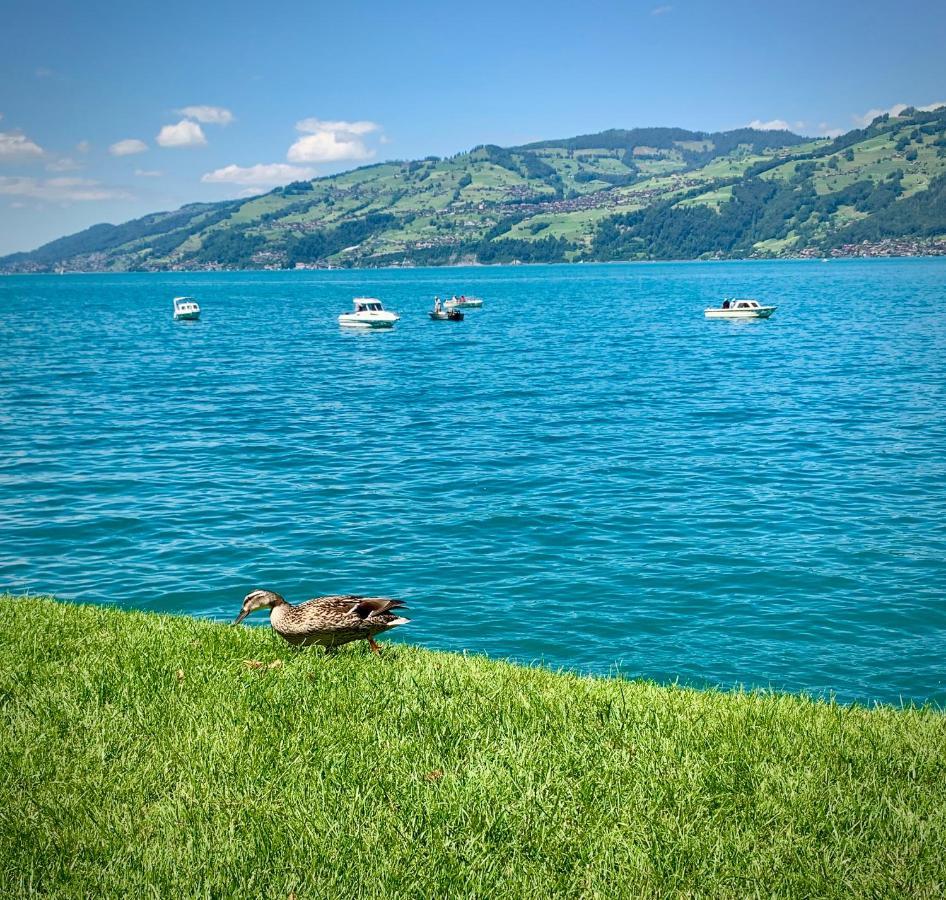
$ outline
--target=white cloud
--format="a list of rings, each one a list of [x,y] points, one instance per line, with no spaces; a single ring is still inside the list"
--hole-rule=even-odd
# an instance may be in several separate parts
[[[81,140],[76,146],[77,152],[85,154],[89,152],[91,148],[91,143],[87,140]]]
[[[163,147],[189,147],[206,145],[207,141],[199,124],[185,119],[174,125],[167,125],[162,127],[156,139],[158,144]]]
[[[0,194],[30,197],[43,200],[62,201],[130,200],[134,197],[123,189],[104,186],[100,182],[88,179],[62,177],[45,180],[23,177],[0,177]]]
[[[231,111],[225,108],[206,105],[195,105],[185,107],[176,111],[181,115],[189,119],[192,119],[205,124],[210,124],[227,125],[234,121],[234,117]]]
[[[897,103],[888,108],[873,108],[868,110],[862,115],[852,114],[852,120],[860,127],[866,127],[877,117],[886,114],[894,117],[899,116],[902,112],[908,108],[908,104],[902,103]],[[946,101],[941,101],[916,107],[917,111],[927,112],[935,110],[946,105]]]
[[[860,127],[866,127],[877,117],[886,114],[896,116],[906,109],[907,105],[902,103],[898,103],[888,108],[874,108],[867,110],[863,115],[852,114],[853,121]]]
[[[148,147],[146,143],[139,139],[125,139],[112,144],[109,148],[109,153],[114,156],[124,156],[131,155],[147,151]]]
[[[818,127],[820,136],[828,138],[835,138],[845,133],[844,129],[831,127],[827,122],[821,122]]]
[[[136,169],[134,173],[136,176],[143,177],[161,177],[163,174],[163,172],[159,170],[150,170]]]
[[[0,161],[5,160],[41,157],[45,153],[41,147],[21,133],[11,132],[0,132]]]
[[[381,125],[368,121],[326,121],[313,118],[307,118],[296,123],[296,129],[305,135],[292,144],[287,153],[287,160],[296,163],[314,163],[335,162],[347,160],[366,160],[375,156],[375,151],[366,145],[363,138],[368,135],[381,130]]]
[[[664,15],[672,11],[673,7],[672,5],[660,5],[653,8],[650,14],[653,16],[659,16]]]
[[[320,120],[311,116],[296,123],[296,129],[303,133],[319,133],[324,131],[339,132],[351,135],[365,135],[380,130],[381,126],[373,122],[362,120],[351,122],[339,120]]]
[[[62,157],[47,164],[46,169],[52,172],[62,172],[75,171],[81,169],[82,165],[69,157]]]
[[[247,167],[231,165],[204,174],[200,180],[205,183],[224,183],[251,186],[259,188],[272,187],[298,180],[307,180],[315,177],[316,171],[309,167],[302,167],[279,163],[272,164],[259,164]]]
[[[779,119],[774,119],[766,122],[756,119],[749,123],[747,127],[753,129],[766,131],[775,130],[790,130],[790,126],[787,121]]]

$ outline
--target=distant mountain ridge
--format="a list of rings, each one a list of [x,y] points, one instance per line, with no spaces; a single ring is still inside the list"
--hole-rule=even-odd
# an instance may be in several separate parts
[[[174,211],[156,213],[119,225],[100,224],[29,251],[0,258],[0,270],[8,272],[273,268],[640,259],[795,256],[856,253],[946,252],[946,106],[928,113],[907,108],[898,117],[885,116],[833,140],[805,138],[787,131],[738,130],[711,133],[664,127],[620,129],[505,148],[486,144],[448,158],[385,162],[305,182],[297,182],[249,199],[190,204]]]
[[[611,129],[593,134],[582,135],[570,138],[536,142],[512,149],[527,151],[531,150],[554,149],[586,150],[601,148],[614,150],[638,147],[649,147],[671,150],[677,147],[686,148],[688,144],[700,143],[712,145],[704,149],[684,149],[684,157],[694,164],[705,162],[714,157],[724,155],[744,144],[758,151],[798,145],[811,140],[784,130],[775,131],[746,128],[714,133],[695,132],[673,127],[649,127],[651,128]]]

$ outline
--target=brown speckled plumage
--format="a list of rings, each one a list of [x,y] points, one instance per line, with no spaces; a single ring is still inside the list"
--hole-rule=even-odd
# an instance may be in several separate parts
[[[377,651],[373,636],[410,621],[391,611],[404,607],[403,601],[377,597],[366,597],[355,595],[336,595],[319,597],[295,606],[289,603],[280,595],[270,591],[256,590],[246,596],[240,613],[234,622],[239,622],[253,611],[263,608],[270,608],[270,623],[274,631],[291,644],[298,646],[322,645],[329,650],[355,640],[364,639]]]

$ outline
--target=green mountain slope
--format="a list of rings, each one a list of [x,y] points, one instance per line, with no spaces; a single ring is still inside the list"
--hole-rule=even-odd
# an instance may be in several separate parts
[[[119,225],[99,225],[29,252],[0,259],[4,271],[43,271],[57,268],[95,270],[292,267],[729,257],[862,253],[946,252],[946,107],[931,112],[906,111],[897,117],[880,116],[870,126],[831,140],[810,140],[790,133],[747,129],[710,134],[675,128],[616,130],[507,148],[488,145],[445,159],[383,163],[308,182],[298,182],[257,197],[215,204],[196,204]]]

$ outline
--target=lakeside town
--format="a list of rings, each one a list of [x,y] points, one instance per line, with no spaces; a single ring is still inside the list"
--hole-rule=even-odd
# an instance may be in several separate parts
[[[755,253],[744,256],[707,255],[695,261],[720,261],[730,259],[775,260],[795,260],[861,258],[934,257],[946,256],[946,239],[885,239],[878,241],[864,241],[828,249],[814,247],[775,253]],[[254,271],[283,271],[289,268],[278,259],[260,259],[257,264],[250,266],[235,266],[213,262],[172,264],[162,267],[143,266],[139,269],[115,270],[105,254],[91,254],[85,257],[57,267],[55,274],[106,273],[111,271],[174,272]],[[350,268],[413,268],[416,264],[408,260],[380,265],[364,259],[345,264],[322,262],[297,262],[290,268],[297,271],[316,270],[334,270]],[[27,264],[15,271],[0,271],[0,275],[29,274],[50,274],[47,267]],[[503,265],[479,262],[471,257],[457,261],[456,265]],[[581,262],[597,262],[594,260],[577,259],[565,264]],[[638,259],[624,262],[658,261]],[[510,264],[524,264],[514,259]]]

